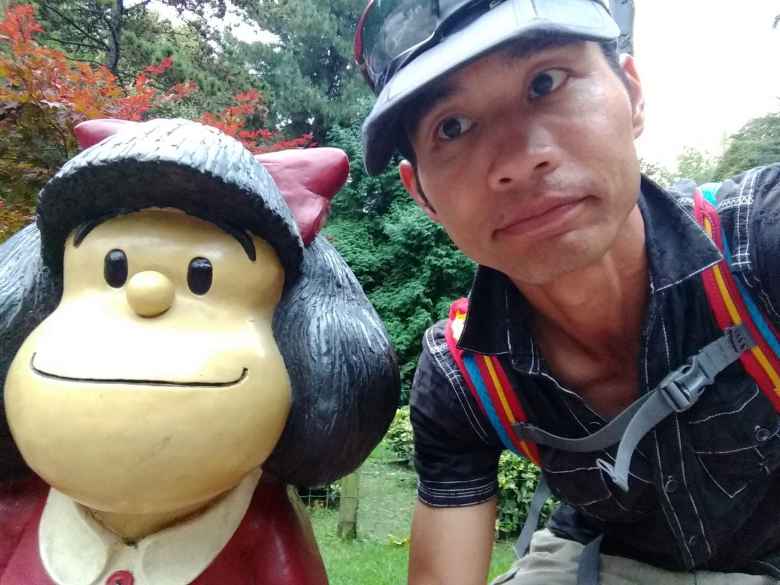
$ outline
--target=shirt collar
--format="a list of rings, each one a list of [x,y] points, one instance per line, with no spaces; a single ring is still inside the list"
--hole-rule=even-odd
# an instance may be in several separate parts
[[[722,260],[721,253],[694,219],[691,200],[665,191],[643,176],[638,204],[645,224],[645,246],[648,259],[650,295],[653,295],[666,289],[677,286]],[[469,308],[462,334],[457,345],[463,349],[489,355],[511,354],[513,361],[521,362],[532,373],[540,368],[541,358],[531,336],[528,321],[532,312],[531,307],[509,278],[502,273],[485,266],[478,266],[469,297]]]
[[[75,501],[52,488],[45,505],[39,528],[39,551],[41,560],[47,572],[58,585],[81,585],[102,583],[112,571],[123,569],[133,572],[136,585],[188,585],[210,565],[237,530],[250,504],[262,471],[258,469],[249,474],[240,484],[199,515],[146,537],[131,546],[126,544],[116,535],[99,524]]]

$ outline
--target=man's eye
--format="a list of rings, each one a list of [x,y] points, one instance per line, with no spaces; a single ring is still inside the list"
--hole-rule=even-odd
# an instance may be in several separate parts
[[[560,69],[551,69],[542,72],[536,75],[531,82],[528,96],[532,99],[543,97],[553,92],[561,86],[567,80],[567,73]]]
[[[463,116],[455,116],[446,119],[438,126],[437,133],[437,138],[444,141],[450,141],[456,139],[470,130],[474,123],[469,119]]]

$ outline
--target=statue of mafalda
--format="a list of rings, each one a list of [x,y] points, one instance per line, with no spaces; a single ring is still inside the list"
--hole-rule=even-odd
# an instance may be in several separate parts
[[[0,585],[243,585],[323,585],[328,580],[306,516],[288,486],[322,485],[350,472],[363,461],[385,432],[398,402],[399,382],[396,360],[383,326],[344,261],[318,232],[329,209],[329,200],[347,179],[347,156],[333,149],[298,150],[253,157],[240,143],[214,129],[181,119],[144,122],[88,121],[76,131],[85,150],[70,160],[40,193],[36,221],[0,246],[0,370],[7,423],[0,417]]]

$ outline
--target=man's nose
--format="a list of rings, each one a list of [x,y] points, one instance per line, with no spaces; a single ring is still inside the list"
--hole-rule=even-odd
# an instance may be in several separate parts
[[[496,133],[493,148],[493,158],[488,173],[489,186],[496,191],[508,191],[532,184],[559,166],[561,152],[552,133],[543,127],[525,126],[520,123],[509,123]]]
[[[155,271],[145,271],[134,274],[126,286],[126,294],[128,303],[135,313],[143,317],[154,317],[165,313],[171,306],[173,302],[175,289],[173,284],[167,276]]]

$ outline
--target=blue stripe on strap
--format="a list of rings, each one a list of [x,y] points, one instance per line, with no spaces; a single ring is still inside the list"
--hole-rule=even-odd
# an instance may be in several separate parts
[[[519,455],[524,456],[523,454],[518,452],[506,432],[495,410],[475,358],[473,355],[466,355],[464,352],[463,361],[485,411],[491,423],[495,429],[501,441],[506,448]]]
[[[765,320],[762,312],[755,303],[750,293],[740,279],[735,277],[733,282],[736,282],[741,297],[755,325],[776,356],[780,357],[780,343]],[[730,268],[732,265],[732,257],[725,234],[723,231],[721,235],[724,249],[724,255]]]

